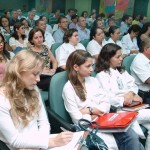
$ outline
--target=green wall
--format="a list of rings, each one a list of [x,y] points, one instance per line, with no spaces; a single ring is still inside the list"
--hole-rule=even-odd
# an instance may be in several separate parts
[[[7,9],[11,10],[21,8],[19,9],[23,9],[25,6],[28,11],[28,0],[0,0],[0,10]]]
[[[93,0],[75,0],[75,7],[78,11],[78,15],[81,15],[82,11],[84,11],[84,10],[88,11],[89,15],[91,12],[91,1]]]

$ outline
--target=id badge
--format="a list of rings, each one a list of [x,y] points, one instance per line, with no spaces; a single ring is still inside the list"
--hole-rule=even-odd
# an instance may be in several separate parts
[[[123,85],[122,81],[118,76],[117,81],[117,82],[119,89],[123,89]]]

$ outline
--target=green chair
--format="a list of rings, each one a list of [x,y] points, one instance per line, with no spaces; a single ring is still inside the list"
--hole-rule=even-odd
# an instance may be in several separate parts
[[[130,74],[131,74],[130,68],[131,64],[134,59],[136,55],[132,55],[125,57],[123,60],[122,65],[124,66],[126,71]]]
[[[43,101],[46,102],[48,99],[48,91],[40,91],[41,96]]]
[[[10,150],[6,145],[4,142],[0,141],[0,150]]]
[[[51,25],[52,24],[56,24],[58,19],[56,18],[49,18],[49,24]]]
[[[53,52],[54,57],[56,57],[56,56],[55,52],[58,47],[62,44],[62,42],[60,43],[56,43],[52,44],[51,49],[52,54]]]
[[[51,125],[51,131],[52,133],[56,133],[61,132],[60,126],[61,128],[61,126],[70,131],[75,131],[75,128],[69,115],[65,108],[62,96],[62,91],[64,86],[68,80],[67,74],[66,71],[64,71],[59,73],[58,73],[53,76],[51,80],[49,91],[49,103],[50,107],[47,107],[47,110],[49,118]]]
[[[96,65],[95,63],[92,67],[93,67],[93,71],[91,75],[93,77],[95,77],[97,73],[96,73],[95,69]]]
[[[90,40],[88,39],[84,39],[86,40],[81,40],[80,43],[83,44],[84,47],[86,48]]]

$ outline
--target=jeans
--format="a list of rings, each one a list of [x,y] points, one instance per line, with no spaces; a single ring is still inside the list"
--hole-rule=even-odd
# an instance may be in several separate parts
[[[121,150],[144,150],[144,148],[142,144],[140,143],[138,135],[130,128],[127,132],[119,133],[115,133],[113,134],[115,139],[118,146],[118,149]]]
[[[150,112],[150,109],[141,109],[143,110],[139,110],[139,112],[137,118],[136,118],[139,124],[141,124],[148,130],[147,134],[148,133],[145,146],[145,150],[150,150],[150,114],[149,116]]]

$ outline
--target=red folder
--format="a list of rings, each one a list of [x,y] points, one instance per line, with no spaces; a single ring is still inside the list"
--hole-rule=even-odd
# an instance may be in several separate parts
[[[136,118],[137,114],[137,112],[119,112],[117,113],[109,113],[102,115],[104,116],[99,116],[97,120],[96,121],[98,124],[100,129],[105,129],[120,128],[125,128]]]

